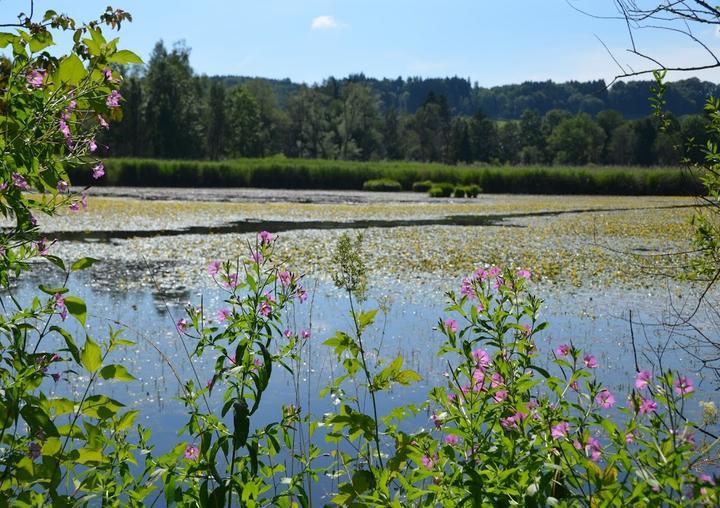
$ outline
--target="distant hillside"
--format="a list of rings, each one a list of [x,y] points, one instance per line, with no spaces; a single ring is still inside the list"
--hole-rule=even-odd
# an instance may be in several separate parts
[[[519,119],[525,109],[535,109],[541,116],[553,109],[563,109],[574,113],[583,112],[594,114],[607,109],[617,110],[629,119],[645,117],[650,114],[649,93],[653,81],[641,81],[619,82],[608,89],[604,80],[583,82],[575,81],[556,83],[552,81],[522,83],[485,88],[474,85],[467,79],[458,77],[442,78],[417,78],[377,79],[358,74],[339,79],[330,77],[318,86],[331,96],[338,92],[346,82],[357,82],[369,85],[379,96],[382,110],[395,109],[402,114],[414,114],[424,102],[430,92],[445,95],[452,116],[472,116],[479,108],[492,119]],[[667,109],[677,116],[701,113],[707,96],[720,96],[720,85],[691,78],[669,83],[667,95]],[[292,82],[289,78],[281,80],[238,76],[216,76],[209,80],[220,80],[229,88],[256,79],[267,82],[276,94],[278,105],[282,110],[287,107],[289,97],[306,85]]]

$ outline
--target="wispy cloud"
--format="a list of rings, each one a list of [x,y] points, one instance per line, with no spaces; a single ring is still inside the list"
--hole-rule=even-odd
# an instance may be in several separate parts
[[[311,30],[324,30],[335,29],[339,28],[345,25],[342,25],[336,20],[334,16],[326,15],[322,15],[324,16],[319,16],[313,19],[311,26]]]

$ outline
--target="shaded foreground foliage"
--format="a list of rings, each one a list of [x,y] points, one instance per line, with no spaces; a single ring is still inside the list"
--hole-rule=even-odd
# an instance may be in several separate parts
[[[244,187],[361,190],[365,181],[385,178],[398,181],[404,190],[411,190],[414,183],[426,180],[466,185],[477,184],[487,193],[584,194],[611,195],[697,195],[703,193],[703,186],[699,176],[681,168],[585,167],[524,166],[508,167],[478,166],[452,166],[440,164],[402,162],[363,162],[277,158],[241,159],[217,162],[201,161],[145,159],[111,159],[106,162],[106,177],[100,185],[179,187]],[[75,183],[80,185],[93,183],[85,171],[78,169],[70,172]]]

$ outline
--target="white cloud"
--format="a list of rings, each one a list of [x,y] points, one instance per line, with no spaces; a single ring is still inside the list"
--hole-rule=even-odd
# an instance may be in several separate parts
[[[313,19],[311,26],[311,29],[314,30],[335,29],[341,26],[333,16],[323,15],[324,16],[319,16]]]

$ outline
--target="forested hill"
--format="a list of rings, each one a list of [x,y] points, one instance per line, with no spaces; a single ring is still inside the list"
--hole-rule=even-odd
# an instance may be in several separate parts
[[[573,113],[586,112],[594,115],[604,110],[612,109],[618,111],[626,118],[641,118],[650,114],[649,91],[654,82],[643,81],[618,82],[608,89],[605,80],[583,82],[575,81],[556,83],[552,81],[529,82],[484,88],[471,83],[469,79],[457,77],[443,78],[418,78],[377,79],[359,74],[340,79],[330,77],[318,86],[330,96],[339,97],[343,86],[349,82],[365,84],[372,88],[379,98],[382,110],[396,109],[400,113],[414,114],[425,102],[430,92],[446,97],[452,116],[472,116],[479,109],[493,119],[519,119],[525,110],[534,110],[542,115],[553,109],[562,109]],[[677,116],[700,113],[708,96],[720,96],[720,85],[692,78],[669,83],[667,95],[667,109]],[[209,79],[219,80],[229,88],[259,79],[269,84],[276,96],[278,106],[285,110],[291,96],[297,93],[303,86],[288,79],[281,80],[238,76],[218,76]]]

